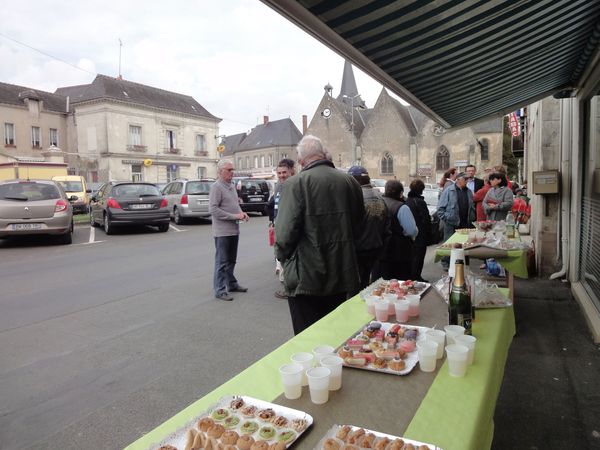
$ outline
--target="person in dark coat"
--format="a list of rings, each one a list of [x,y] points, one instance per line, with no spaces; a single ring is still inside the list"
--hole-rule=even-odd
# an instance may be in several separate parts
[[[465,167],[465,171],[468,177],[467,180],[467,186],[473,193],[473,194],[477,193],[480,189],[484,187],[484,180],[476,177],[476,167],[471,164]]]
[[[410,190],[407,197],[406,203],[409,207],[414,217],[416,225],[419,231],[414,243],[414,257],[412,261],[412,280],[427,282],[422,277],[421,273],[423,268],[427,247],[430,241],[431,236],[431,218],[428,207],[422,194],[425,187],[424,182],[419,179],[414,179],[410,185]]]

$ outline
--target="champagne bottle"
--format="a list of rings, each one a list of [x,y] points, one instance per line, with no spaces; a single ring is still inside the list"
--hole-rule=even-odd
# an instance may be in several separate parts
[[[464,261],[458,258],[455,262],[455,275],[453,281],[449,299],[449,325],[459,325],[465,327],[465,334],[472,335],[472,308],[471,299],[464,275]]]

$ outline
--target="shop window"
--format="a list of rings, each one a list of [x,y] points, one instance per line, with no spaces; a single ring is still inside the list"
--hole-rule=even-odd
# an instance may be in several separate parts
[[[143,181],[142,170],[142,165],[138,164],[134,164],[131,166],[132,180],[134,182],[141,182]]]

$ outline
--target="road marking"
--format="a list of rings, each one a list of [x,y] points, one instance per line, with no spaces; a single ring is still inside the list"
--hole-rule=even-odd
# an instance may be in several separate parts
[[[95,227],[91,226],[90,227],[90,234],[88,244],[90,244],[94,242],[95,240]]]
[[[180,229],[175,226],[172,224],[170,224],[170,228],[174,229],[176,232],[180,232],[187,231],[187,230]]]

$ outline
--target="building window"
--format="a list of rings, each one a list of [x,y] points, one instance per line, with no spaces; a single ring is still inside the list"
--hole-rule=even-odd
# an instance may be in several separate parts
[[[262,155],[260,157],[260,167],[263,168],[265,167],[265,157],[266,156]]]
[[[178,177],[179,167],[175,164],[171,164],[167,165],[167,183],[171,182],[177,179]]]
[[[242,158],[238,158],[237,163],[237,168],[239,169],[243,168],[243,160]]]
[[[245,163],[244,167],[245,169],[249,169],[250,167],[250,159],[247,155],[245,158]]]
[[[197,170],[198,170],[198,178],[202,179],[206,177],[206,173],[207,171],[206,167],[200,166],[199,166]]]
[[[198,152],[204,152],[206,149],[205,140],[205,136],[203,135],[197,134],[196,137],[196,146],[195,150]]]
[[[253,166],[254,168],[258,168],[259,167],[258,163],[259,161],[258,156],[254,156],[253,161]]]
[[[167,148],[170,149],[175,149],[177,148],[176,141],[176,135],[175,131],[171,130],[167,130],[166,132]]]
[[[392,175],[394,172],[393,161],[393,157],[387,152],[385,152],[381,160],[381,174],[384,175]]]
[[[129,128],[129,144],[132,146],[141,146],[142,144],[142,128],[143,127],[139,126],[130,125]]]
[[[41,132],[40,127],[37,127],[33,126],[31,130],[32,134],[32,147],[37,148],[41,148],[42,144],[41,137]]]
[[[273,161],[273,156],[274,155],[270,154],[268,156],[269,167],[273,167],[274,166]]]
[[[487,160],[489,160],[489,141],[486,139],[482,139],[478,141],[480,147],[481,155],[481,159],[482,161]]]
[[[140,164],[134,164],[131,166],[132,180],[134,182],[141,182],[143,181],[142,170],[142,165]]]
[[[450,154],[448,149],[443,145],[441,145],[436,155],[436,171],[444,171],[449,170],[450,166]]]
[[[10,123],[5,123],[4,132],[5,130],[5,135],[4,139],[6,147],[7,146],[15,146],[15,129],[14,124]]]
[[[53,128],[50,128],[49,131],[49,145],[58,147],[59,145],[58,134],[58,130]]]

